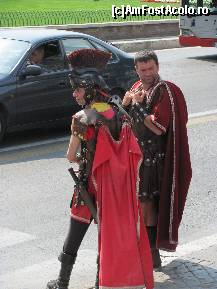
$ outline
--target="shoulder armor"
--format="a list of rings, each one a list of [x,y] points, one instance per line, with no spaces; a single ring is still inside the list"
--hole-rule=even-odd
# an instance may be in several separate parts
[[[72,117],[84,125],[88,126],[89,125],[95,125],[96,121],[98,118],[98,114],[95,109],[88,108],[83,110],[82,110],[76,113],[76,114]]]

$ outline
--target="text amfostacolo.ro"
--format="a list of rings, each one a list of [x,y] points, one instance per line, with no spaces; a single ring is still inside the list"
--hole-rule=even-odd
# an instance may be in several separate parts
[[[202,15],[206,15],[206,16],[210,14],[210,10],[206,7],[190,7],[186,5],[183,7],[174,7],[170,5],[165,6],[161,5],[162,6],[156,7],[148,6],[144,5],[137,7],[129,5],[122,5],[120,6],[112,5],[112,16],[115,20],[116,19],[120,17],[124,19],[125,19],[129,16],[148,16],[146,15],[155,16],[169,16],[169,15],[173,16],[186,15],[193,16]]]

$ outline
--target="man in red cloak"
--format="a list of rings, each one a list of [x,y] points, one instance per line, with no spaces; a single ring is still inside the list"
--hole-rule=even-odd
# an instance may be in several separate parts
[[[130,91],[126,93],[122,103],[134,120],[134,131],[143,154],[143,162],[140,169],[140,187],[139,196],[146,226],[152,251],[153,264],[155,268],[161,267],[161,261],[159,253],[159,249],[170,251],[175,251],[178,243],[178,229],[181,221],[186,199],[187,193],[192,175],[186,126],[188,118],[187,110],[185,100],[182,91],[174,84],[168,81],[161,80],[158,74],[159,66],[157,55],[152,51],[143,51],[137,53],[135,57],[135,67],[140,79],[140,80],[133,85]]]

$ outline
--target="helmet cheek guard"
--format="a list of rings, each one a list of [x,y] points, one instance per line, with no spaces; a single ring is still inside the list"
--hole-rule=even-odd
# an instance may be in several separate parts
[[[88,104],[93,101],[95,94],[95,89],[97,89],[105,91],[109,91],[109,87],[108,86],[101,75],[95,70],[91,69],[82,69],[80,72],[77,68],[77,70],[73,70],[69,77],[72,88],[74,90],[77,88],[84,88],[85,92],[85,96],[84,96],[86,103],[87,104]]]

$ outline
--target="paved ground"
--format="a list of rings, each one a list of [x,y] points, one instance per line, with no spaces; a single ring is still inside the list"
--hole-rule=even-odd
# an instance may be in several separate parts
[[[213,245],[205,249],[203,249],[186,255],[183,251],[183,256],[164,252],[160,252],[164,255],[162,257],[163,265],[161,269],[155,270],[154,274],[155,284],[155,289],[202,289],[206,288],[213,289],[217,289],[217,245]],[[70,283],[70,289],[81,289],[88,288],[92,284],[94,284],[95,269],[91,265],[92,270],[92,274],[89,265],[83,265],[81,260],[79,257],[79,262],[76,266]],[[85,254],[82,254],[82,260]],[[94,257],[92,261],[96,258]]]
[[[155,270],[154,274],[155,282],[155,289],[203,289],[207,288],[212,289],[217,289],[217,234],[216,234],[209,237],[207,237],[179,246],[176,253],[161,252],[162,256],[163,265],[161,269]],[[14,271],[0,277],[0,288],[3,289],[27,289],[31,288],[38,289],[45,289],[47,281],[57,277],[60,265],[56,258],[55,258]],[[94,284],[96,271],[96,257],[97,253],[95,250],[85,249],[80,250],[72,274],[69,289],[86,289]]]
[[[200,289],[204,288],[217,289],[217,246],[213,246],[206,250],[205,256],[201,256],[201,252],[196,254],[185,256],[182,258],[180,257],[168,263],[167,262],[167,257],[163,258],[165,265],[159,270],[154,272],[155,280],[155,289]],[[211,261],[210,258],[211,255],[215,256],[215,260]]]

